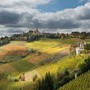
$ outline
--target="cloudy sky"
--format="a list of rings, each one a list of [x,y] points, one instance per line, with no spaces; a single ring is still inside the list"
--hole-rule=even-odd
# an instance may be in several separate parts
[[[0,0],[0,36],[11,35],[14,33],[19,33],[33,29],[37,28],[42,31],[51,32],[63,32],[80,31],[90,31],[90,0]]]

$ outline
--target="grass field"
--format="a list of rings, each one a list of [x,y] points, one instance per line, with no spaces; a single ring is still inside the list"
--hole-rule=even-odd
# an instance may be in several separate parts
[[[83,74],[76,79],[73,80],[69,83],[68,83],[59,89],[57,90],[90,90],[90,71],[88,72],[87,72],[84,74]]]
[[[35,54],[28,55],[25,59],[24,57],[25,60],[30,62],[34,64],[39,64],[37,63],[42,62],[47,59],[51,57],[52,56],[46,53],[42,53],[41,55]]]
[[[78,64],[83,63],[85,58],[88,57],[86,55],[82,55],[80,56],[70,56],[72,57],[68,56],[59,61],[51,63],[41,66],[37,68],[36,69],[41,76],[44,76],[46,72],[50,72],[54,74],[58,71],[58,68],[60,72],[64,67],[65,69],[65,67],[71,70],[77,68]]]
[[[0,90],[33,90],[31,88],[33,87],[31,83],[32,82],[12,82],[5,80],[0,80]]]
[[[9,64],[14,68],[15,68],[15,70],[19,72],[23,72],[31,70],[34,66],[35,65],[25,60],[18,60],[20,61],[16,61],[14,62]]]
[[[0,65],[0,73],[12,73],[17,72],[16,69],[9,64],[2,64],[4,65]]]
[[[28,49],[31,48],[32,48],[38,51],[52,55],[56,54],[56,53],[60,52],[60,51],[70,47],[70,45],[76,44],[83,41],[83,40],[75,38],[65,39],[53,39],[43,38],[45,39],[40,39],[40,40],[29,43],[26,44],[26,45]],[[88,43],[90,40],[86,40]]]
[[[71,39],[62,39],[64,40],[60,39],[51,39],[45,38],[43,39],[38,40],[40,41],[36,41],[29,43],[27,43],[27,47],[30,48],[34,48],[34,49],[42,51],[42,50],[53,49],[59,47],[58,49],[64,47],[62,46],[66,47],[64,45],[70,44],[74,44],[83,40],[73,38]]]

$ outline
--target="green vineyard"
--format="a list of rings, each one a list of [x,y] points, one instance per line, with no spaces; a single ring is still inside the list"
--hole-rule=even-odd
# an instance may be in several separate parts
[[[83,74],[77,78],[73,80],[69,83],[68,83],[59,89],[57,90],[90,90],[90,71],[86,72],[85,74]]]

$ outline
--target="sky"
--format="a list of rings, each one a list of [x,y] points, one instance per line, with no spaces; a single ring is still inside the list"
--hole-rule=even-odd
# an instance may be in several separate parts
[[[90,0],[0,0],[0,37],[3,36],[9,36],[15,33],[19,33],[26,32],[30,30],[35,30],[37,27],[40,31],[51,32],[64,32],[81,31],[79,32],[85,31],[89,32],[90,30]]]

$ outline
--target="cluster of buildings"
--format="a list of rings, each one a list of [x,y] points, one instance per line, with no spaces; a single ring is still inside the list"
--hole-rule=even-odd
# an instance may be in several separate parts
[[[83,43],[79,43],[77,47],[76,48],[76,55],[79,55],[83,50],[84,52],[85,46],[87,43],[85,42]]]

